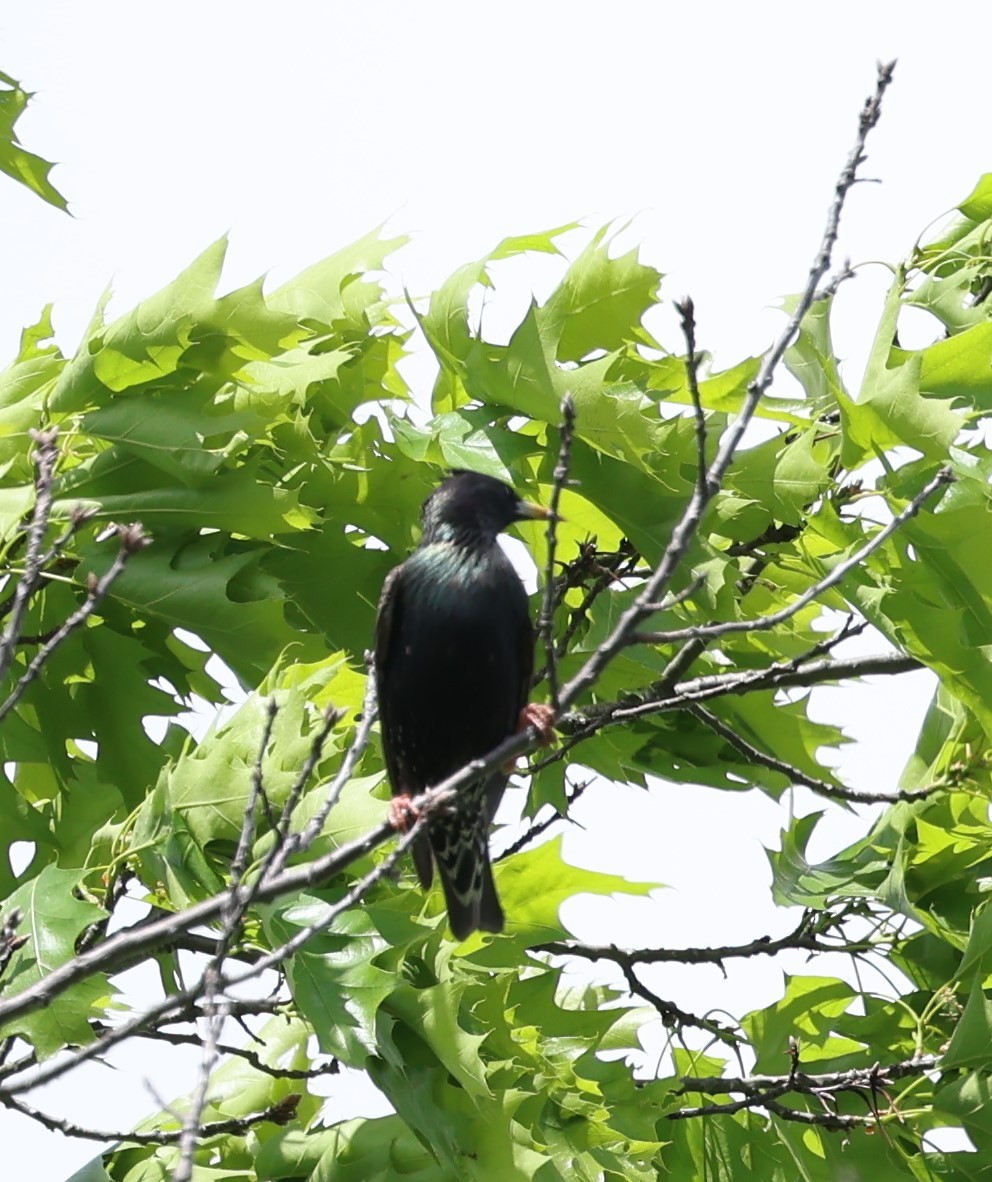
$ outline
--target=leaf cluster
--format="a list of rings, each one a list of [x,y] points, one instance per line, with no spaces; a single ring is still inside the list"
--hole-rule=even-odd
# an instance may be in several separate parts
[[[505,936],[452,943],[437,890],[425,898],[408,870],[373,877],[386,853],[371,848],[329,880],[249,907],[228,956],[249,965],[306,932],[372,873],[360,907],[345,908],[276,964],[280,1013],[255,1031],[255,1059],[235,1055],[211,1077],[194,1176],[251,1179],[793,1177],[979,1178],[992,1167],[989,1139],[989,776],[992,568],[979,541],[988,531],[990,451],[983,428],[989,400],[992,182],[987,176],[961,206],[957,225],[896,268],[861,391],[847,391],[829,334],[834,291],[815,301],[785,359],[795,382],[766,398],[651,622],[660,637],[702,625],[730,625],[704,641],[650,638],[623,648],[562,722],[561,746],[531,757],[525,804],[502,840],[521,839],[496,870],[509,922]],[[128,894],[158,915],[179,914],[226,889],[255,773],[265,782],[250,832],[247,880],[280,840],[276,819],[312,752],[316,765],[291,818],[296,831],[317,814],[354,738],[366,693],[365,658],[382,578],[414,545],[420,503],[447,467],[474,467],[546,502],[554,482],[560,400],[568,393],[577,409],[553,578],[555,658],[563,682],[603,647],[665,549],[698,477],[691,366],[649,331],[663,277],[601,230],[569,261],[549,298],[532,302],[505,341],[488,338],[478,298],[531,251],[559,254],[569,227],[505,241],[422,300],[403,301],[387,291],[386,258],[403,243],[373,233],[270,293],[260,282],[217,296],[225,243],[215,243],[168,287],[114,321],[101,305],[73,357],[55,346],[47,308],[0,379],[0,543],[7,619],[38,491],[31,431],[56,427],[61,441],[47,540],[76,523],[29,601],[4,690],[113,561],[108,523],[139,522],[153,543],[132,555],[97,612],[60,644],[0,727],[0,817],[8,843],[29,855],[1,865],[4,1002],[104,941],[109,917]],[[775,900],[803,911],[791,948],[845,955],[853,972],[792,972],[770,1006],[726,1021],[657,995],[655,949],[599,951],[620,970],[616,985],[575,985],[560,904],[577,893],[644,895],[651,887],[565,864],[559,839],[536,843],[551,817],[567,815],[577,773],[650,787],[655,779],[781,796],[796,782],[845,799],[830,757],[843,734],[809,715],[810,686],[835,680],[833,620],[870,624],[885,650],[936,672],[940,683],[899,790],[862,840],[818,864],[807,855],[820,814],[789,820],[770,859]],[[48,1065],[101,1049],[109,1026],[142,1014],[116,964],[7,1023],[0,1085],[14,1109]],[[305,857],[341,850],[382,822],[388,788],[375,736]],[[395,1114],[325,1125],[320,1097],[303,1076],[335,1063],[368,1072]],[[698,394],[710,450],[745,403],[762,358],[716,372],[700,357]],[[956,482],[778,628],[749,624],[788,607],[861,549],[945,467]],[[86,1176],[134,1181],[171,1176],[178,1146],[122,1140]],[[164,999],[181,996],[202,947],[192,930],[152,954]],[[413,399],[401,374],[416,333],[438,367],[429,408]],[[940,339],[917,351],[898,345],[899,312],[908,304],[932,313]],[[926,1134],[945,1123],[966,1128],[976,1152],[931,1153]],[[189,708],[223,707],[225,666],[241,686],[203,734]],[[518,530],[543,573],[548,539],[528,524]],[[174,1133],[181,1102],[136,1131]],[[893,971],[884,987],[864,983],[856,971],[868,963]],[[642,1048],[662,1028],[669,1050],[656,1068]],[[265,1112],[265,1120],[210,1134],[210,1123]],[[711,958],[761,955],[761,940]],[[285,1127],[271,1113],[293,1095]],[[333,706],[327,741],[313,743]]]

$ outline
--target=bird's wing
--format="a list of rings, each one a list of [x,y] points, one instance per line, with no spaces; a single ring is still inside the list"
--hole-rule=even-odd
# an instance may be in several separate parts
[[[392,715],[393,695],[389,677],[390,661],[394,639],[402,630],[405,572],[405,563],[391,570],[384,582],[379,602],[375,634],[375,648],[374,652],[382,748],[388,776],[393,794],[418,793],[425,786],[411,782],[399,751],[393,741],[394,723]],[[415,840],[412,851],[419,878],[425,889],[430,887],[433,875],[433,867],[429,837],[426,830]]]
[[[529,606],[525,602],[525,607],[517,626],[518,690],[518,700],[514,720],[515,726],[520,712],[529,701],[534,666],[535,630],[529,615]]]
[[[391,571],[384,582],[379,602],[375,634],[375,649],[374,653],[383,751],[389,777],[394,794],[398,794],[413,787],[405,785],[405,777],[391,739],[392,730],[391,723],[392,694],[389,679],[390,655],[393,638],[400,630],[403,606],[404,565],[400,564]]]
[[[375,659],[377,670],[382,669],[387,659],[394,627],[400,610],[401,589],[405,563],[392,568],[384,580],[378,604],[375,634]]]

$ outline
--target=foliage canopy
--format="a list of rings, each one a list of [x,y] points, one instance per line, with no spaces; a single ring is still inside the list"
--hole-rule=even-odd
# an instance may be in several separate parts
[[[564,721],[561,746],[532,756],[522,846],[496,868],[509,926],[504,936],[452,943],[437,888],[425,899],[404,863],[397,879],[384,875],[286,958],[279,1011],[260,1028],[252,1058],[233,1056],[211,1076],[203,1122],[246,1122],[204,1138],[194,1158],[196,1179],[656,1179],[982,1178],[992,1174],[991,1076],[989,743],[992,736],[992,562],[986,554],[992,457],[983,426],[992,398],[991,174],[961,203],[955,225],[896,267],[861,392],[846,390],[829,335],[834,290],[817,298],[785,360],[796,381],[758,404],[756,431],[738,451],[651,625],[660,632],[733,624],[711,638],[650,639],[621,651]],[[217,895],[228,882],[261,743],[267,801],[281,809],[311,751],[318,759],[292,820],[296,829],[317,813],[356,735],[379,585],[415,541],[419,505],[447,466],[483,470],[546,502],[553,484],[562,396],[573,396],[577,418],[557,540],[559,674],[566,681],[603,642],[664,550],[698,478],[691,367],[647,330],[662,276],[600,230],[570,263],[548,299],[532,303],[506,341],[489,339],[475,309],[497,262],[558,251],[567,227],[507,240],[415,305],[416,328],[383,276],[387,257],[403,243],[374,232],[271,293],[260,282],[217,296],[225,243],[214,243],[165,289],[109,324],[101,305],[73,357],[53,344],[50,308],[23,335],[17,360],[0,376],[0,533],[9,597],[23,570],[27,522],[39,495],[32,430],[59,428],[47,542],[55,544],[11,652],[7,690],[115,559],[107,523],[138,521],[150,536],[81,627],[66,635],[1,723],[0,815],[7,843],[30,843],[26,867],[0,862],[6,946],[0,1009],[100,942],[123,885],[167,917]],[[819,814],[786,821],[771,863],[775,901],[803,909],[792,943],[815,958],[767,1008],[727,1017],[696,1016],[648,989],[652,962],[693,958],[674,949],[577,949],[559,918],[560,903],[577,892],[644,894],[652,888],[563,862],[558,839],[538,841],[527,820],[569,808],[573,767],[651,788],[652,778],[781,796],[798,782],[842,803],[851,796],[824,758],[843,736],[807,715],[809,687],[848,675],[930,667],[941,681],[895,799],[859,841],[818,865],[806,857]],[[0,1032],[15,1041],[0,1075],[10,1105],[53,1066],[102,1048],[107,1029],[141,1008],[116,988],[117,962],[7,1020]],[[323,917],[387,856],[379,845],[320,882],[251,906],[230,952],[249,965]],[[380,825],[388,792],[375,735],[305,858],[327,855]],[[325,1125],[305,1071],[328,1059],[369,1072],[396,1115]],[[699,393],[711,447],[742,407],[762,362],[748,357],[727,371],[700,370]],[[741,625],[784,609],[860,550],[945,467],[955,479],[832,586],[772,629]],[[169,1178],[179,1148],[124,1141],[90,1166],[86,1180]],[[874,667],[834,658],[836,612],[871,625],[889,646]],[[237,674],[247,696],[198,739],[189,733],[188,702],[224,703],[212,654]],[[817,971],[815,957],[832,949],[897,970],[887,990]],[[196,931],[151,949],[165,997],[187,988]],[[411,396],[400,366],[417,333],[438,362],[429,411]],[[560,971],[577,956],[615,960],[627,987],[565,988]],[[938,340],[916,351],[898,345],[899,314],[907,305],[930,312]],[[940,1125],[964,1126],[976,1151],[930,1152],[925,1137]],[[663,1021],[672,1052],[654,1072],[640,1054],[644,1029]],[[275,841],[272,815],[259,806],[247,865],[258,866]],[[543,528],[519,527],[541,572],[547,563]],[[180,1121],[165,1111],[138,1132],[177,1131]],[[756,954],[753,931],[722,958]],[[313,744],[330,704],[337,709],[322,747]]]

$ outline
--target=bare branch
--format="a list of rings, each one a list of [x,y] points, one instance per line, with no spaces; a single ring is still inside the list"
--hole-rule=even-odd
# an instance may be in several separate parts
[[[306,852],[321,832],[344,787],[349,781],[367,746],[377,715],[376,682],[371,654],[366,653],[366,684],[361,717],[351,744],[345,754],[338,771],[328,787],[324,803],[307,825],[297,834],[287,833],[278,852],[264,869],[263,876],[268,881],[275,879],[284,869],[289,857],[298,852]],[[303,784],[312,772],[333,722],[329,722],[316,737],[309,757],[301,771],[297,783]]]
[[[122,930],[95,947],[54,970],[41,980],[17,994],[0,1000],[0,1022],[41,1009],[72,985],[97,973],[117,972],[170,943],[181,933],[219,920],[233,893],[236,902],[247,897],[250,890],[256,902],[269,902],[285,894],[324,882],[374,849],[396,833],[385,819],[380,825],[368,833],[304,865],[292,868],[254,888],[245,884],[226,890],[180,912],[166,914],[152,922]],[[180,1009],[199,994],[195,989],[176,996],[167,1009]]]
[[[832,799],[855,803],[891,803],[924,799],[942,789],[946,785],[936,784],[917,790],[898,790],[892,793],[876,793],[862,792],[839,785],[835,785],[804,772],[797,767],[766,753],[749,742],[721,720],[699,704],[689,706],[689,711],[729,743],[750,762],[763,766],[787,776],[793,784],[801,784],[819,795]]]
[[[567,791],[563,810],[554,812],[549,816],[539,822],[535,821],[526,831],[497,856],[493,858],[493,862],[498,862],[519,852],[524,848],[529,845],[553,825],[568,818],[568,809],[586,790],[595,780],[589,779],[573,786]]]
[[[111,919],[118,903],[126,896],[128,884],[134,875],[126,865],[122,865],[107,884],[102,905],[106,913],[104,917],[88,927],[76,943],[75,950],[77,954],[87,950],[105,937]]]
[[[282,1067],[274,1067],[264,1062],[259,1054],[246,1047],[219,1043],[217,1047],[218,1052],[243,1059],[259,1072],[281,1079],[307,1080],[340,1073],[340,1065],[337,1059],[333,1058],[321,1066],[305,1069]],[[202,1041],[197,1034],[173,1032],[156,1029],[138,1032],[137,1037],[167,1043],[171,1045],[184,1045],[201,1046]],[[111,1028],[95,1024],[98,1033]]]
[[[666,1029],[682,1030],[686,1027],[692,1027],[703,1030],[719,1042],[733,1046],[741,1042],[743,1036],[732,1029],[707,1017],[697,1015],[682,1009],[674,1003],[658,996],[638,978],[633,965],[618,962],[618,966],[623,974],[629,990],[632,995],[641,997],[654,1007]]]
[[[336,905],[329,905],[322,917],[248,967],[218,976],[217,990],[238,986],[277,966],[359,900],[382,878],[392,873],[397,862],[425,827],[432,808],[439,806],[425,795],[415,802],[421,815],[386,858],[350,888]],[[22,1093],[60,1076],[139,1031],[177,1019],[202,996],[203,981],[166,998],[113,1029],[100,1041],[79,1049],[71,1058],[49,1062],[26,1081],[7,1086],[10,1095]],[[262,902],[283,894],[287,880],[297,883],[295,889],[321,881],[331,874],[314,875],[314,867],[334,865],[340,870],[396,833],[387,820],[369,835],[323,858],[259,884],[251,897]],[[107,958],[105,949],[130,933],[119,933],[104,945],[52,972],[45,980],[0,1004],[0,1009],[12,1014],[32,1012],[76,982],[94,974],[93,961]],[[246,896],[251,888],[243,885],[207,900],[213,913]],[[161,921],[142,930],[146,946],[149,933],[166,925]],[[201,903],[175,918],[179,920],[205,908]],[[145,949],[149,951],[157,945],[153,943]]]
[[[263,876],[276,871],[284,865],[288,854],[288,844],[291,840],[289,829],[294,812],[307,782],[313,773],[323,753],[323,749],[334,726],[345,716],[346,712],[330,705],[323,711],[322,724],[314,736],[307,758],[304,762],[288,794],[276,832],[277,842],[263,869]]]
[[[940,1055],[922,1055],[909,1060],[885,1066],[876,1064],[869,1068],[854,1068],[847,1071],[810,1075],[794,1068],[784,1076],[717,1077],[682,1077],[680,1092],[716,1095],[741,1093],[743,1098],[727,1103],[707,1104],[680,1109],[666,1114],[669,1120],[695,1119],[699,1117],[731,1114],[745,1109],[762,1108],[786,1120],[840,1131],[881,1122],[887,1114],[875,1111],[873,1098],[880,1090],[903,1078],[920,1076],[940,1068]],[[869,1116],[842,1114],[825,1107],[826,1100],[832,1102],[843,1093],[867,1094],[872,1110]],[[814,1097],[825,1106],[824,1112],[810,1112],[783,1105],[779,1098],[790,1093]]]
[[[792,316],[762,363],[757,376],[750,386],[740,413],[723,437],[704,480],[695,489],[681,517],[674,527],[669,543],[658,565],[631,606],[625,611],[611,633],[561,692],[561,707],[566,709],[594,684],[610,661],[629,643],[638,626],[650,612],[650,605],[658,601],[684,558],[701,522],[704,511],[719,490],[726,472],[763,395],[769,386],[785,352],[793,340],[823,278],[829,268],[841,214],[847,194],[855,182],[858,167],[862,161],[866,137],[878,119],[882,97],[891,80],[894,63],[879,67],[875,92],[866,102],[861,114],[856,142],[835,185],[835,198],[829,211],[822,242]],[[690,639],[690,635],[681,635],[678,639]]]
[[[891,521],[848,558],[839,564],[785,607],[774,613],[748,620],[736,620],[697,626],[666,632],[633,632],[628,643],[664,644],[689,640],[721,637],[731,634],[770,630],[797,614],[801,609],[813,602],[825,591],[840,583],[849,572],[859,566],[906,522],[917,514],[925,503],[935,492],[951,483],[954,478],[949,468],[942,468]]]
[[[698,495],[704,495],[707,475],[706,452],[707,429],[705,415],[702,406],[698,381],[699,358],[696,353],[694,307],[691,297],[687,296],[681,303],[676,302],[675,308],[678,313],[687,351],[685,361],[686,379],[692,402],[695,422],[697,455],[697,474],[696,487]]]
[[[558,721],[557,728],[568,737],[555,751],[530,764],[528,771],[532,773],[554,762],[564,759],[580,743],[607,726],[620,724],[638,718],[686,709],[689,704],[731,695],[795,687],[807,687],[870,675],[894,675],[918,670],[924,667],[918,659],[895,653],[840,660],[823,660],[802,664],[805,656],[785,662],[778,662],[763,669],[704,675],[672,687],[668,697],[637,702],[629,706],[621,702],[601,703],[566,714]]]
[[[36,467],[35,482],[35,503],[27,533],[27,544],[23,574],[17,584],[7,625],[0,640],[0,679],[6,675],[13,659],[15,646],[20,635],[29,599],[36,589],[44,561],[42,548],[50,517],[53,492],[53,474],[58,455],[56,430],[33,432],[35,447],[32,457]]]
[[[265,703],[265,720],[251,777],[250,786],[245,808],[245,817],[251,816],[250,826],[243,820],[241,833],[243,840],[246,833],[250,834],[254,832],[254,809],[260,800],[269,827],[274,831],[278,832],[278,822],[264,786],[264,756],[269,744],[278,709],[275,698],[269,698]],[[250,842],[241,841],[232,866],[232,879],[242,877]]]
[[[219,943],[217,955],[203,976],[203,993],[207,1013],[206,1032],[202,1040],[202,1050],[197,1079],[188,1109],[183,1118],[179,1138],[179,1157],[173,1172],[173,1182],[190,1182],[193,1170],[193,1157],[200,1139],[206,1133],[201,1119],[208,1099],[207,1094],[211,1074],[218,1057],[220,1032],[227,1014],[224,1000],[218,1000],[220,969],[223,959],[225,941],[231,937],[228,927]],[[236,924],[236,918],[231,916],[230,925]]]
[[[256,830],[255,811],[260,801],[271,822],[273,815],[264,784],[263,768],[264,758],[277,714],[277,706],[273,698],[266,703],[266,718],[246,797],[238,843],[230,871],[231,888],[221,912],[222,930],[216,942],[214,954],[201,978],[201,987],[206,1023],[197,1078],[188,1108],[183,1118],[179,1143],[179,1157],[173,1172],[173,1182],[189,1182],[193,1171],[193,1159],[201,1134],[202,1113],[207,1103],[210,1077],[219,1055],[220,1038],[228,1011],[227,1002],[222,996],[222,978],[223,966],[246,911],[253,900],[255,883],[244,896],[238,898],[237,889],[241,883]]]
[[[575,422],[575,411],[574,400],[567,393],[561,400],[560,408],[562,417],[559,429],[560,437],[559,453],[554,471],[546,534],[547,544],[547,555],[544,590],[538,625],[538,633],[543,643],[546,656],[545,670],[548,682],[551,705],[557,714],[559,707],[559,685],[557,667],[557,649],[554,634],[555,590],[555,567],[557,543],[557,529],[560,518],[559,510],[561,494],[568,477]]]
[[[814,1094],[822,1092],[861,1091],[889,1084],[903,1078],[918,1076],[939,1068],[941,1056],[937,1055],[924,1055],[886,1066],[876,1065],[814,1075],[797,1071],[782,1076],[758,1075],[743,1077],[681,1077],[681,1093],[697,1092],[711,1095],[741,1093],[751,1095],[786,1084],[790,1090],[802,1094]]]
[[[53,1117],[0,1091],[0,1103],[10,1110],[33,1120],[49,1130],[80,1139],[103,1142],[145,1145],[165,1145],[180,1141],[182,1130],[165,1130],[147,1133],[91,1129],[60,1118]],[[292,1094],[263,1110],[238,1118],[230,1118],[203,1125],[201,1131],[204,1138],[226,1134],[242,1135],[261,1123],[287,1124],[293,1119],[301,1096]]]
[[[610,586],[622,583],[624,579],[644,573],[636,570],[640,557],[627,538],[623,539],[617,552],[602,556],[596,551],[594,540],[581,547],[579,557],[567,566],[564,577],[557,580],[558,587],[555,597],[555,608],[560,606],[568,590],[575,586],[585,586],[585,593],[582,600],[571,612],[568,623],[556,645],[556,655],[559,660],[568,652],[572,641],[587,618],[590,609],[604,591]],[[660,610],[668,610],[692,595],[700,583],[696,581],[677,596],[670,598]],[[534,672],[532,686],[539,684],[547,674],[547,665]],[[593,583],[586,587],[584,582],[589,573],[595,575]]]
[[[2,927],[0,931],[0,976],[4,972],[14,952],[25,944],[29,938],[27,935],[18,935],[17,930],[23,921],[23,912],[18,907],[12,907],[4,917]]]
[[[49,637],[35,655],[6,699],[0,706],[0,723],[18,703],[28,687],[36,678],[54,650],[74,631],[85,623],[102,601],[113,582],[119,577],[130,557],[149,542],[138,524],[118,527],[117,534],[120,540],[118,552],[105,574],[98,578],[91,574],[88,579],[86,600]],[[13,627],[14,610],[8,630]]]
[[[693,703],[732,694],[740,694],[786,688],[807,687],[859,677],[878,675],[894,675],[917,670],[924,666],[914,658],[894,653],[843,660],[821,660],[793,669],[770,666],[763,670],[701,676],[680,684],[668,701],[650,702],[628,708],[618,707],[610,718],[612,722],[620,723],[653,713],[682,709]]]
[[[593,962],[605,959],[622,967],[643,964],[671,963],[723,965],[726,960],[776,955],[783,951],[831,952],[852,953],[869,951],[878,947],[883,942],[876,939],[848,942],[829,941],[826,937],[836,930],[847,916],[824,913],[806,912],[795,929],[786,935],[775,939],[767,936],[758,937],[746,944],[722,946],[713,948],[653,949],[624,950],[614,946],[591,946],[569,941],[556,941],[534,945],[533,950],[564,956],[573,956]]]

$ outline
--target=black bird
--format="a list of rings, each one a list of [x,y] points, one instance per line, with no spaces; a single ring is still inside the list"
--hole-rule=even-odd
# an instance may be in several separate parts
[[[409,798],[444,780],[471,760],[483,756],[525,724],[548,729],[549,708],[526,705],[534,658],[534,633],[524,586],[497,542],[498,534],[516,520],[549,517],[549,511],[524,501],[508,485],[488,476],[458,469],[432,493],[422,507],[423,537],[413,554],[387,576],[380,599],[376,632],[375,661],[384,756],[395,800],[390,814],[399,829],[410,817]],[[413,845],[414,860],[422,885],[429,888],[437,862],[452,932],[460,940],[476,929],[501,932],[505,920],[494,884],[488,849],[488,831],[509,776],[502,770],[460,790],[451,811],[432,817],[426,834]]]

